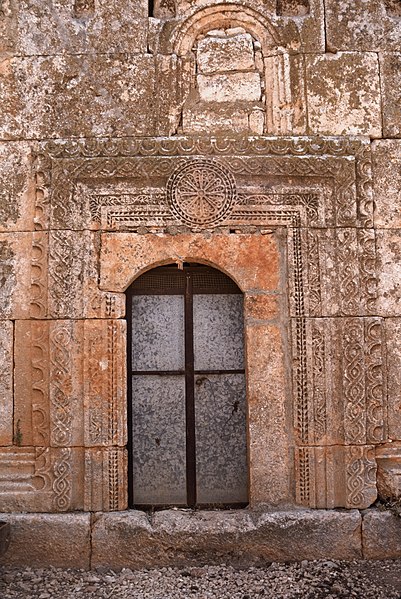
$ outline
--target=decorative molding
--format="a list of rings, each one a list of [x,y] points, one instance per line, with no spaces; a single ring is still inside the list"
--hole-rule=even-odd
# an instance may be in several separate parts
[[[72,492],[72,477],[71,454],[72,456],[71,448],[62,448],[59,457],[55,462],[53,468],[54,479],[52,487],[54,492],[53,501],[54,509],[58,512],[66,511],[70,508]]]
[[[61,321],[53,328],[50,334],[50,358],[52,370],[52,374],[50,382],[51,420],[51,443],[57,446],[67,446],[71,444],[72,438],[72,413],[71,390],[72,388],[71,379],[74,375],[72,368],[72,360],[71,353],[73,342],[71,327],[67,326],[65,322]]]

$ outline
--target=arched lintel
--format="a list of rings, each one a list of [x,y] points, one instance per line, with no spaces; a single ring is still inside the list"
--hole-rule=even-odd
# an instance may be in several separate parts
[[[235,283],[242,293],[244,293],[244,289],[242,288],[240,283],[233,274],[226,269],[215,263],[202,257],[178,256],[171,256],[171,258],[157,261],[135,271],[124,291],[126,292],[135,281],[142,275],[149,271],[161,266],[165,266],[177,264],[178,267],[185,263],[191,263],[204,265],[215,269],[223,273],[231,279]]]
[[[277,29],[269,19],[258,11],[242,4],[233,3],[226,4],[219,3],[199,9],[185,20],[179,23],[171,33],[172,52],[175,54],[182,57],[188,54],[192,48],[196,39],[204,33],[213,29],[235,27],[240,26],[244,28],[256,39],[260,42],[264,51],[273,50],[283,45],[281,38]]]

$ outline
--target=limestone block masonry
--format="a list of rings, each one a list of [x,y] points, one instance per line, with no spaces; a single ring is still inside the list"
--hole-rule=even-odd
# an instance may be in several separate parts
[[[210,559],[210,548],[218,546],[220,559],[248,560],[401,557],[400,525],[393,513],[374,508],[376,502],[396,504],[401,501],[401,6],[400,0],[171,0],[139,1],[71,0],[49,7],[39,0],[26,3],[9,0],[0,9],[0,517],[11,522],[12,540],[4,564],[135,567],[190,562],[193,542],[201,563]],[[209,265],[231,277],[243,294],[246,400],[248,507],[241,511],[159,511],[151,520],[131,502],[132,430],[127,354],[130,325],[126,291],[137,277],[157,266],[186,263]],[[294,539],[294,530],[309,537],[307,545]],[[35,538],[35,551],[26,552]]]

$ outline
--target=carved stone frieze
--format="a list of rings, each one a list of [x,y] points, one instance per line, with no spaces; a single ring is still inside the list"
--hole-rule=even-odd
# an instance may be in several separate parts
[[[123,510],[127,508],[127,450],[122,448],[115,447],[104,449],[89,449],[85,450],[85,469],[84,492],[84,509],[87,511],[110,511]]]
[[[307,354],[306,360],[308,403],[304,409],[300,404],[295,414],[295,424],[301,444],[333,445],[338,444],[354,445],[375,444],[383,442],[387,437],[387,408],[385,370],[384,321],[380,318],[357,318],[309,319],[305,319],[305,330]],[[294,352],[294,380],[297,397],[301,397],[301,382],[295,369],[300,367],[298,354]],[[294,325],[294,338],[298,333],[298,328]]]
[[[341,226],[368,225],[372,206],[369,185],[369,156],[365,142],[356,139],[326,138],[279,138],[258,137],[246,139],[222,138],[216,139],[178,137],[174,139],[151,138],[142,140],[126,139],[105,141],[51,142],[43,145],[43,149],[37,158],[38,172],[37,195],[38,215],[41,211],[44,195],[49,198],[51,224],[53,228],[69,229],[92,228],[132,230],[141,226],[155,228],[184,223],[168,207],[168,199],[163,199],[168,179],[177,171],[179,163],[185,169],[197,169],[199,165],[186,166],[187,162],[206,159],[218,169],[220,164],[234,176],[239,194],[243,191],[246,195],[261,194],[274,195],[274,189],[280,194],[308,193],[323,196],[319,203],[320,220],[305,221],[305,225],[331,226],[335,224]],[[264,187],[254,190],[249,187],[250,174],[265,182]],[[38,226],[49,227],[48,215],[42,209],[42,219],[38,218]],[[255,213],[252,218],[246,217],[243,224],[255,224],[258,219]],[[51,184],[43,169],[50,162]],[[206,226],[215,225],[210,220]],[[268,197],[264,204],[271,204]],[[280,205],[286,206],[285,198]],[[224,222],[230,225],[230,218]]]
[[[305,295],[308,299],[306,313],[311,316],[366,316],[377,313],[377,278],[376,235],[374,229],[350,228],[327,229],[310,228],[302,233],[302,239],[305,250],[304,270],[305,274]]]
[[[48,315],[52,318],[85,318],[120,317],[124,314],[125,306],[125,297],[116,294],[100,292],[97,285],[98,269],[97,263],[99,250],[97,234],[86,231],[79,232],[73,231],[57,230],[49,232],[49,265],[47,289],[48,299]],[[45,276],[42,278],[38,277],[35,283],[37,288],[41,285],[45,289],[46,281]],[[38,304],[39,300],[32,299],[32,311]]]
[[[15,323],[15,362],[14,366],[16,375],[14,389],[14,442],[21,446],[32,446],[45,447],[50,445],[50,416],[49,393],[49,323],[45,321],[22,320]]]
[[[300,447],[296,449],[297,490],[296,488],[297,501],[302,505],[317,508],[328,508],[342,507],[363,509],[369,507],[377,498],[376,479],[376,465],[374,447],[370,446],[314,446],[312,447]]]
[[[79,448],[11,447],[2,447],[0,451],[0,510],[4,512],[14,511],[49,512],[59,512],[83,509],[83,450]]]
[[[56,321],[20,321],[16,322],[15,403],[14,434],[15,443],[22,446],[44,446],[49,444],[56,447],[126,445],[126,431],[125,320],[61,320]]]

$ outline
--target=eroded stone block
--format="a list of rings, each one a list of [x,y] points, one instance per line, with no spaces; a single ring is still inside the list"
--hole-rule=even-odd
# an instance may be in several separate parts
[[[379,293],[378,300],[378,309],[380,314],[384,316],[397,316],[401,314],[401,230],[397,229],[377,229],[377,236],[378,272],[378,289]]]
[[[125,362],[125,321],[115,320],[60,320],[56,321],[17,321],[16,326],[14,435],[20,445],[68,447],[73,446],[109,446],[126,444],[126,385]]]
[[[154,235],[142,235],[131,233],[104,233],[101,239],[101,262],[100,285],[101,289],[125,290],[136,276],[151,265],[157,266],[162,263],[188,261],[215,264],[233,278],[240,288],[244,291],[260,288],[266,291],[279,289],[279,266],[278,241],[274,236],[250,235],[241,235],[229,236],[222,234],[217,234],[207,237],[200,234],[183,234],[172,236],[164,234]]]
[[[2,447],[0,451],[0,512],[63,512],[83,509],[84,454],[81,448],[8,447],[7,447]]]
[[[312,316],[332,316],[336,315],[363,316],[377,313],[377,272],[376,235],[374,229],[350,228],[342,227],[337,229],[318,229],[312,228],[303,232],[305,252],[305,281],[307,290],[305,294],[305,302],[306,312]]]
[[[34,229],[34,192],[33,181],[30,173],[31,165],[30,149],[28,144],[20,143],[10,143],[0,143],[0,231],[29,231]]]
[[[399,41],[401,33],[401,20],[386,10],[386,0],[381,1],[369,2],[362,0],[325,0],[327,41],[329,49],[333,51],[348,50],[367,52],[384,50],[391,51],[399,51]]]
[[[383,318],[360,318],[307,319],[305,323],[299,323],[297,319],[293,319],[293,369],[295,401],[295,429],[301,444],[342,445],[360,445],[381,443],[387,438],[386,415],[386,355]]]
[[[123,448],[112,447],[105,449],[85,449],[84,507],[84,511],[111,511],[127,509],[127,501],[128,497],[127,486],[127,450]]]
[[[220,37],[209,35],[205,37],[198,43],[197,50],[197,63],[200,70],[203,74],[207,74],[220,73],[230,71],[245,71],[254,70],[255,66],[255,59],[252,36],[247,33],[242,33],[237,35]]]
[[[24,0],[20,3],[16,18],[17,44],[18,53],[25,55],[40,55],[88,53],[93,52],[105,53],[110,52],[124,52],[137,53],[146,51],[146,29],[147,5],[144,0],[127,0],[112,3],[100,0],[95,3],[91,0],[85,2],[78,0],[70,2],[64,0],[53,7],[38,0],[30,3]]]
[[[23,567],[27,566],[40,568],[53,566],[60,568],[90,568],[90,514],[75,514],[11,514],[2,514],[2,519],[10,523],[12,532],[9,549],[0,560],[0,564],[4,566]]]
[[[30,313],[30,307],[32,267],[32,246],[33,234],[29,233],[0,233],[0,318],[9,319],[28,318]]]
[[[382,228],[392,228],[396,229],[401,228],[401,140],[382,140],[373,142],[373,174],[375,210],[374,215],[375,226]]]
[[[328,558],[335,559],[353,559],[361,557],[360,514],[355,510],[345,513],[301,510],[296,512],[262,512],[257,518],[247,511],[217,512],[198,511],[194,513],[167,510],[155,513],[152,526],[143,512],[134,511],[98,516],[93,527],[93,543],[92,566],[123,567],[138,569],[143,567],[182,566],[229,562],[237,567],[255,565],[273,561]]]
[[[50,445],[50,438],[49,367],[49,323],[45,321],[20,320],[15,322],[15,339],[14,368],[16,374],[14,388],[15,397],[14,406],[14,438],[16,443],[21,446],[28,446],[45,447]]]
[[[365,53],[341,52],[336,54],[325,54],[306,57],[306,71],[309,129],[311,133],[335,135],[368,135],[372,137],[381,137],[381,108],[380,101],[379,68],[377,55],[373,53]]]
[[[249,450],[249,483],[250,505],[254,506],[261,503],[278,504],[291,501],[290,490],[290,456],[289,447],[291,442],[287,432],[290,427],[290,415],[286,409],[285,389],[286,385],[283,345],[283,333],[278,325],[257,324],[246,324],[245,335],[248,367],[247,386],[248,420],[250,445]]]
[[[377,464],[377,485],[379,498],[385,501],[399,501],[401,497],[401,447],[399,443],[388,443],[377,447],[375,453]]]
[[[363,557],[366,559],[396,559],[401,557],[401,529],[399,516],[389,511],[381,511],[372,509],[363,514],[362,527],[362,535]]]
[[[0,445],[11,445],[13,442],[13,352],[13,340],[14,330],[13,323],[8,321],[0,321],[0,416]]]
[[[155,133],[155,120],[153,116],[155,75],[154,58],[150,55],[131,55],[129,60],[122,54],[82,54],[45,57],[12,58],[7,68],[6,81],[11,86],[6,94],[6,103],[0,112],[6,115],[4,125],[0,126],[0,136],[11,138],[22,135],[31,138],[50,138],[80,136],[94,137],[104,135],[151,135]],[[22,127],[8,115],[14,115],[23,122]]]
[[[49,315],[54,318],[66,318],[121,317],[125,311],[125,297],[115,294],[109,294],[99,291],[97,280],[98,272],[99,238],[97,234],[87,231],[75,231],[57,230],[49,233],[49,268],[48,297]]]
[[[230,73],[211,75],[205,75],[201,74],[197,76],[197,82],[201,100],[208,102],[232,102],[239,101],[252,102],[259,101],[262,95],[260,77],[259,73],[253,72],[245,73]]]
[[[384,53],[379,55],[380,65],[380,75],[383,110],[383,137],[401,137],[401,53]],[[398,18],[400,35],[401,35],[401,18]]]

